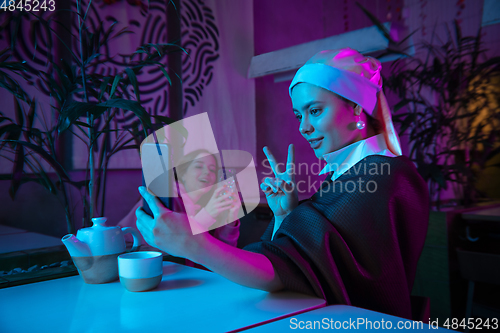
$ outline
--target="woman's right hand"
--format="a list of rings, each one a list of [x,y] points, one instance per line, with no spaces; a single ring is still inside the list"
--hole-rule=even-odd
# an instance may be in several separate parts
[[[276,160],[268,147],[264,147],[264,152],[268,159],[270,165],[275,177],[266,177],[263,183],[260,184],[261,190],[265,193],[268,204],[274,214],[276,219],[284,219],[298,204],[298,193],[295,181],[294,146],[290,143],[288,150],[287,164],[285,172],[281,172]]]
[[[204,208],[215,220],[219,214],[228,209],[232,206],[234,202],[230,197],[231,193],[227,193],[219,197],[221,191],[225,188],[219,186],[214,192],[211,198],[207,204]]]

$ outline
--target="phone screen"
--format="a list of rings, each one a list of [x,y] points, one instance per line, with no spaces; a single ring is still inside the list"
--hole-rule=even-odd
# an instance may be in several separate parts
[[[158,197],[159,199],[164,205],[166,207],[169,209],[173,210],[173,206],[172,202],[173,202],[171,197]],[[144,198],[142,201],[142,207],[145,212],[149,215],[153,217],[152,211],[151,210],[148,204]],[[142,181],[143,186],[146,186],[144,178],[144,176],[143,174]]]
[[[144,143],[141,147],[142,179],[143,186],[147,187],[152,193],[155,193],[160,200],[167,208],[172,209],[172,196],[177,192],[172,190],[176,186],[174,182],[173,169],[169,166],[171,166],[168,144]],[[153,215],[149,206],[143,198],[143,210],[152,217]]]

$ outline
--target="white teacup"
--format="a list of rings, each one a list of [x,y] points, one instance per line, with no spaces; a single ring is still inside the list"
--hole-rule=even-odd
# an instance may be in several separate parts
[[[123,254],[118,257],[118,264],[119,278],[122,285],[129,291],[143,291],[150,290],[158,286],[161,281],[163,272],[163,260],[162,253],[153,251],[145,251],[141,252],[135,252]]]

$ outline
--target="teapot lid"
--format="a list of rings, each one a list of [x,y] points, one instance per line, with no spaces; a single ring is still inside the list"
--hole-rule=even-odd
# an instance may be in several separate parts
[[[109,227],[105,225],[107,218],[105,217],[98,217],[96,218],[92,218],[93,225],[92,228],[101,229],[113,229],[118,228],[115,226],[111,226]]]
[[[105,231],[120,228],[117,226],[106,226],[105,223],[108,219],[105,217],[98,217],[96,218],[92,218],[93,226],[80,229],[77,234],[84,234],[96,232],[103,232]]]

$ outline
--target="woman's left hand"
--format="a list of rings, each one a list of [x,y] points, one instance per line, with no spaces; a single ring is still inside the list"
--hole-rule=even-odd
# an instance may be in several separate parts
[[[186,214],[174,212],[165,207],[161,201],[155,196],[148,192],[144,187],[140,187],[139,191],[148,204],[153,214],[153,217],[149,216],[140,206],[136,211],[137,222],[136,223],[137,227],[148,244],[158,248],[174,256],[186,257],[190,257],[190,251],[196,251],[196,242],[204,236],[201,234],[193,235]]]
[[[297,187],[295,183],[295,166],[294,147],[291,143],[289,147],[286,167],[286,171],[282,172],[274,156],[268,147],[264,147],[264,152],[268,159],[271,168],[275,176],[274,178],[266,177],[264,181],[260,186],[262,191],[265,193],[268,204],[274,214],[276,219],[284,219],[298,204],[298,194]]]
[[[239,199],[236,198],[233,200],[234,202],[233,206],[229,209],[228,219],[228,223],[231,223],[239,219],[238,214],[241,207],[241,203]]]

